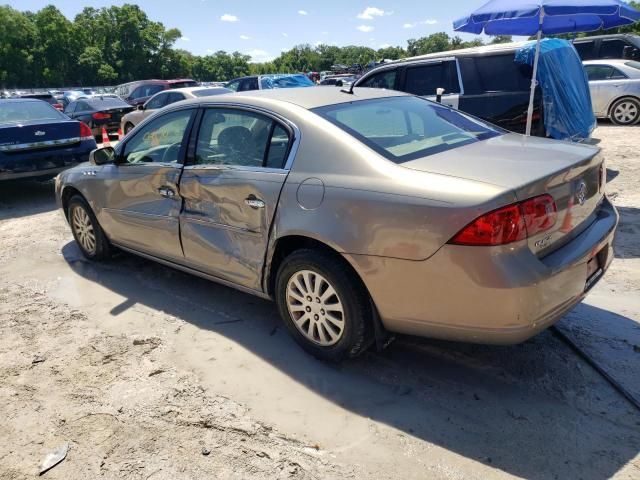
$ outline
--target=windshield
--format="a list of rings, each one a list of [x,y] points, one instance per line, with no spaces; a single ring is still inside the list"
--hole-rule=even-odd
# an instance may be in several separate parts
[[[304,75],[287,75],[265,76],[261,77],[261,85],[262,89],[292,88],[315,86],[314,82]]]
[[[27,101],[23,102],[9,102],[0,104],[0,124],[18,124],[41,120],[56,120],[67,119],[67,117],[59,112],[48,103],[41,101]]]
[[[312,111],[338,126],[391,161],[401,163],[473,143],[503,134],[502,129],[457,111],[418,97],[393,97],[387,98],[359,101],[317,108]]]

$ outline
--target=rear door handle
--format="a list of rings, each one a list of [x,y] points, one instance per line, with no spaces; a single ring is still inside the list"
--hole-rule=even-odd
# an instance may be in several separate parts
[[[158,193],[162,196],[166,198],[170,198],[170,199],[174,198],[176,194],[174,190],[172,188],[168,187],[162,187],[158,188]]]
[[[258,209],[266,207],[265,206],[265,202],[262,200],[252,196],[245,199],[245,204],[254,209]]]

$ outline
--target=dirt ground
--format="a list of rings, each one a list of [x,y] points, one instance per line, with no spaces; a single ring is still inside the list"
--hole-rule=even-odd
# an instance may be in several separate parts
[[[272,304],[123,253],[104,265],[85,262],[55,205],[52,184],[29,183],[0,186],[0,479],[34,478],[45,455],[68,442],[67,459],[44,475],[52,479],[155,479],[255,478],[498,479],[510,478],[549,479],[640,479],[640,413],[552,332],[546,331],[522,345],[510,347],[478,346],[402,337],[381,353],[371,352],[343,366],[328,366],[304,354],[287,335]],[[640,399],[640,127],[619,128],[603,123],[595,133],[608,160],[609,193],[621,214],[615,262],[587,299],[557,325],[631,392]]]

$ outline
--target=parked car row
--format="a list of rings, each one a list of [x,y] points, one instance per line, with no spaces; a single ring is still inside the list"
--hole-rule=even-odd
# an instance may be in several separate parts
[[[523,44],[503,44],[433,54],[390,62],[386,61],[359,78],[352,74],[338,74],[320,73],[323,87],[340,87],[376,88],[401,91],[431,99],[439,98],[442,103],[517,133],[524,132],[530,89],[531,67],[514,62],[516,53]],[[59,122],[69,118],[82,122],[99,143],[104,129],[109,134],[120,132],[127,134],[146,119],[163,108],[186,99],[237,92],[311,87],[316,84],[303,74],[274,74],[243,77],[229,81],[225,86],[196,86],[198,82],[188,79],[136,81],[117,86],[114,93],[98,93],[90,88],[35,94],[20,92],[12,96],[43,100],[68,116],[56,118]],[[639,37],[631,35],[610,35],[577,39],[573,43],[583,56],[597,56],[624,55],[627,59],[604,59],[584,61],[585,71],[589,81],[594,112],[597,117],[610,118],[615,124],[628,125],[640,123],[640,62],[632,59],[638,56]],[[533,135],[546,136],[544,108],[541,92],[537,90],[534,100]],[[49,130],[41,130],[46,138],[40,139],[40,153],[45,154]],[[0,139],[7,150],[16,140],[3,135]],[[11,106],[7,117],[15,117],[15,109],[30,107],[16,104]],[[53,123],[54,119],[44,115],[46,122]],[[6,168],[4,178],[9,178]],[[0,109],[10,108],[2,104]]]

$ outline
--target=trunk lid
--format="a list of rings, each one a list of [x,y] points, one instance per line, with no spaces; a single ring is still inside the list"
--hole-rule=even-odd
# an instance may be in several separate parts
[[[604,194],[604,164],[598,148],[592,146],[508,134],[402,164],[408,168],[474,180],[499,186],[512,190],[520,201],[544,194],[549,194],[554,198],[557,209],[557,221],[551,229],[529,237],[528,241],[532,252],[541,257],[559,248],[578,235],[592,223]]]
[[[44,121],[40,120],[15,124],[0,124],[0,152],[8,154],[37,149],[70,145],[80,142],[80,127],[79,122],[72,120],[64,120]]]

